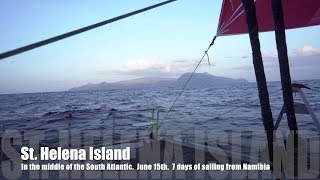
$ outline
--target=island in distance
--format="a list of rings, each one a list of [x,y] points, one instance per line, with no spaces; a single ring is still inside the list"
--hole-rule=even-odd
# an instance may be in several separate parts
[[[120,81],[112,83],[108,83],[104,82],[96,84],[89,84],[77,87],[72,88],[68,91],[76,91],[97,90],[101,90],[124,89],[140,88],[155,87],[168,87],[183,86],[188,79],[191,73],[184,73],[177,79],[173,78],[169,78],[147,77],[124,81]],[[234,79],[225,77],[215,76],[211,74],[204,72],[206,73],[195,73],[192,78],[188,84],[188,87],[213,87],[226,85],[230,85],[248,83],[248,81],[244,79]]]

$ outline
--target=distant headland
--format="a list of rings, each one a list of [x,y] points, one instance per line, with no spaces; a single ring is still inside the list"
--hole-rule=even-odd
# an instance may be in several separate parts
[[[172,78],[146,77],[124,81],[120,81],[112,83],[108,83],[104,82],[96,84],[88,84],[72,88],[68,91],[76,91],[97,90],[101,90],[124,89],[140,88],[155,87],[171,87],[182,86],[188,79],[191,73],[184,73],[178,79]],[[213,75],[205,72],[206,73],[195,73],[192,78],[188,84],[188,87],[211,87],[227,85],[242,84],[249,82],[245,79],[236,79],[218,76]]]

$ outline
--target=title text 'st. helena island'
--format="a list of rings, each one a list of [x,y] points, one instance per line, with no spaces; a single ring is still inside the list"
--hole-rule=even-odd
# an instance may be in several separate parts
[[[89,147],[89,149],[88,150],[84,149],[63,149],[60,147],[55,148],[57,149],[51,149],[48,147],[40,147],[40,160],[130,160],[130,147],[127,147],[123,149],[108,149],[105,147],[97,148]],[[21,159],[24,160],[36,160],[39,158],[35,155],[34,151],[35,152],[33,148],[23,147],[21,149]]]

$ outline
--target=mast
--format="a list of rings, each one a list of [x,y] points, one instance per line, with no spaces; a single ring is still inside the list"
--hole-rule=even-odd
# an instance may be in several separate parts
[[[287,118],[289,129],[294,131],[298,130],[297,125],[294,107],[293,92],[292,94],[291,79],[288,58],[286,40],[285,29],[283,13],[282,2],[281,0],[272,0],[272,8],[274,20],[275,32],[277,48],[279,61],[281,80],[285,110]]]
[[[270,105],[266,79],[265,75],[263,62],[261,53],[259,37],[258,30],[258,26],[255,7],[254,0],[241,0],[244,7],[248,27],[251,46],[252,50],[253,62],[258,89],[261,108],[261,112],[263,121],[263,124],[267,134],[268,145],[269,151],[269,156],[271,162],[273,159],[273,135],[274,127],[272,113]]]

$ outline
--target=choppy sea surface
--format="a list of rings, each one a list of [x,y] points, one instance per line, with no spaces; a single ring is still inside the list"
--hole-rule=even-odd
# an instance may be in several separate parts
[[[76,92],[56,92],[40,93],[20,94],[0,95],[0,121],[3,129],[16,129],[20,131],[32,130],[33,129],[46,131],[50,133],[59,130],[68,129],[68,120],[65,118],[70,111],[73,117],[71,121],[71,129],[84,130],[93,130],[112,131],[113,125],[113,116],[109,113],[112,108],[119,110],[140,109],[154,108],[160,110],[160,122],[162,119],[181,89],[169,87],[167,88],[153,88],[122,90],[90,91]],[[160,134],[169,135],[178,135],[185,140],[192,139],[197,135],[194,132],[195,128],[204,132],[216,131],[229,132],[235,131],[246,132],[254,130],[264,132],[256,83],[249,83],[247,84],[218,87],[196,88],[187,88],[181,96],[167,118],[163,123],[160,129]],[[115,114],[115,131],[123,137],[131,138],[135,136],[138,129],[141,134],[148,135],[151,131],[151,126],[133,126],[133,124],[148,122],[152,121],[152,111],[146,111],[144,112],[124,112]],[[317,117],[320,118],[320,80],[310,80],[306,81],[296,81],[302,83],[318,91],[319,92],[304,89],[305,94]],[[280,112],[283,104],[281,86],[280,82],[269,82],[268,87],[273,115],[275,120]],[[299,129],[317,133],[317,129],[309,115],[302,115],[298,114],[297,119]],[[288,129],[285,114],[280,124],[279,129]],[[298,94],[294,94],[295,102],[303,102]]]

